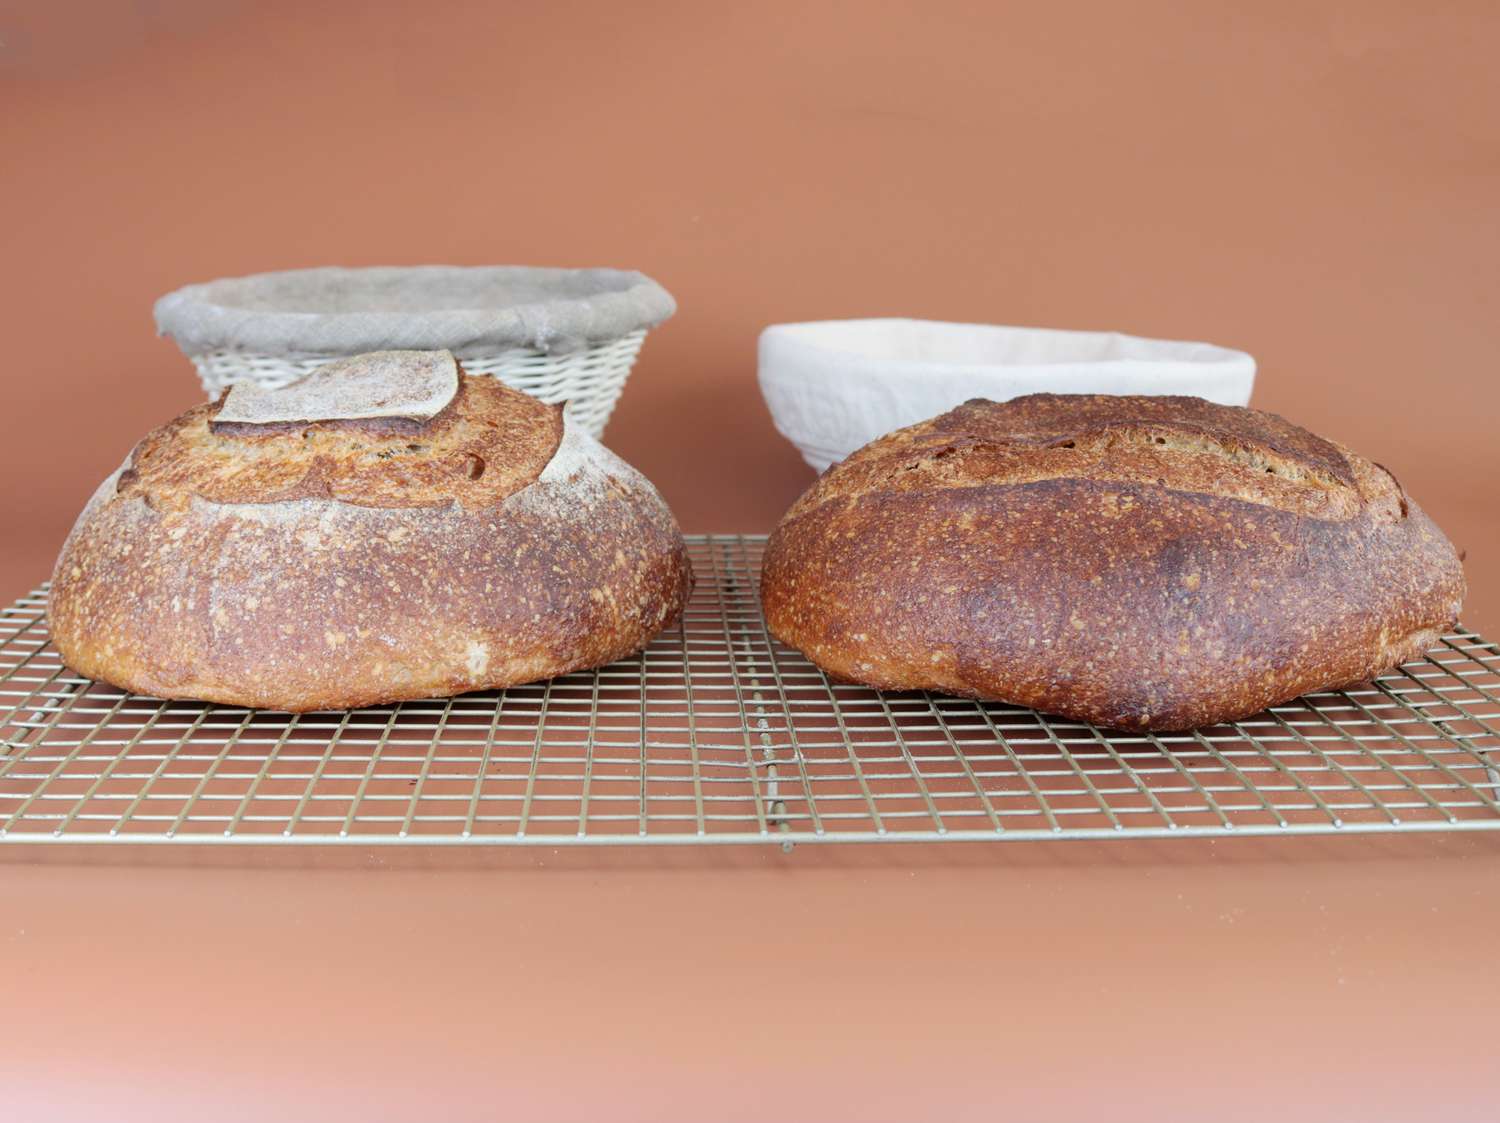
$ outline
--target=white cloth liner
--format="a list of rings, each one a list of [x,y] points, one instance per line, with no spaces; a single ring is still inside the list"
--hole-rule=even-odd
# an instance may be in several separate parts
[[[777,428],[818,472],[887,432],[930,418],[975,397],[1001,401],[1032,392],[1171,395],[1194,395],[1222,404],[1247,405],[1253,385],[1256,361],[1246,353],[1203,343],[1145,339],[1113,332],[1086,332],[904,319],[871,319],[770,325],[759,341],[759,383]]]
[[[185,286],[157,300],[154,311],[159,334],[171,336],[188,356],[223,350],[282,355],[346,355],[381,350],[450,350],[461,358],[513,348],[531,348],[546,354],[564,354],[659,324],[675,312],[675,301],[659,284],[639,272],[610,269],[568,269],[515,266],[432,266],[358,268],[328,267],[257,274]]]

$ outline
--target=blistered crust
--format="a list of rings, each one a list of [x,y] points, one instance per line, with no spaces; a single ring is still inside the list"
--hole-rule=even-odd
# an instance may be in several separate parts
[[[1451,544],[1381,467],[1270,415],[1191,400],[1045,396],[1000,404],[977,402],[875,442],[829,470],[791,510],[768,543],[762,590],[768,626],[834,676],[887,689],[923,689],[1010,701],[1105,726],[1174,730],[1239,718],[1307,692],[1359,681],[1421,654],[1456,617],[1464,592],[1461,567]]]

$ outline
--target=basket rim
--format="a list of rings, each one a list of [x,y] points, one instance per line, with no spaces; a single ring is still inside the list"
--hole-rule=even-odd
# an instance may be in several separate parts
[[[426,265],[422,266],[326,267],[258,273],[187,285],[161,297],[153,308],[159,334],[170,336],[187,356],[225,350],[277,355],[312,354],[352,354],[381,349],[449,349],[461,358],[502,348],[533,348],[545,354],[567,353],[658,325],[674,313],[677,304],[662,286],[642,273],[620,269]]]

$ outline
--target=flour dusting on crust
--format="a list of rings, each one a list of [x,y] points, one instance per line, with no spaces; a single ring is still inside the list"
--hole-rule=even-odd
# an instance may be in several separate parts
[[[554,455],[533,484],[510,497],[506,505],[525,504],[529,509],[564,514],[570,509],[587,510],[615,495],[632,494],[660,499],[655,487],[634,468],[597,441],[571,420],[567,418],[562,438]]]
[[[249,382],[233,386],[213,423],[260,424],[310,423],[319,421],[394,418],[428,421],[452,402],[459,388],[459,368],[451,351],[434,351],[380,351],[326,363],[290,385],[272,390]]]

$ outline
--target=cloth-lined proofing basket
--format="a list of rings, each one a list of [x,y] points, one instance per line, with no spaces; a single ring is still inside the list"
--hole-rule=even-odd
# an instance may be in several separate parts
[[[1003,401],[1030,393],[1194,395],[1223,404],[1244,406],[1249,402],[1256,369],[1255,358],[1243,352],[1198,342],[1149,339],[1124,334],[888,318],[769,325],[759,338],[759,383],[776,427],[818,472],[886,433],[928,419],[975,397]]]
[[[597,438],[602,433],[648,330],[674,314],[675,301],[660,285],[638,272],[609,269],[555,269],[517,266],[418,266],[351,269],[332,267],[265,273],[186,286],[159,299],[154,307],[158,332],[171,337],[193,362],[210,397],[243,380],[270,387],[290,384],[326,361],[386,349],[451,349],[469,373],[493,376],[546,402],[566,402],[570,417]]]

